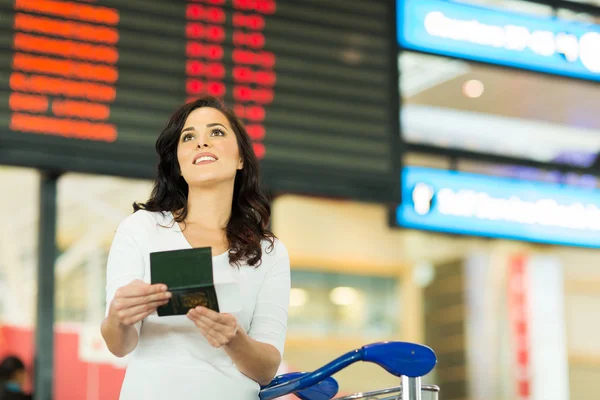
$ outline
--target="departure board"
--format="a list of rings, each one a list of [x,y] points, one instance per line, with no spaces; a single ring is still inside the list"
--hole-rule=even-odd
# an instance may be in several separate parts
[[[394,201],[399,182],[394,167],[397,149],[397,86],[393,7],[390,0],[106,0],[68,1],[46,0],[0,0],[0,164],[147,178],[154,177],[156,161],[154,145],[161,130],[176,107],[205,93],[221,97],[245,123],[260,161],[265,187],[274,192],[289,192],[378,201]]]

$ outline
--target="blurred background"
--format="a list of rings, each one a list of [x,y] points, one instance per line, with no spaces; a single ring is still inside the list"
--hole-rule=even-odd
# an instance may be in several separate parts
[[[53,399],[117,399],[128,358],[116,359],[106,349],[99,331],[105,308],[104,292],[106,259],[117,224],[132,212],[131,203],[148,199],[156,162],[153,142],[177,105],[206,93],[222,97],[245,122],[261,164],[263,184],[272,201],[272,230],[287,246],[293,266],[286,354],[280,372],[312,370],[349,350],[381,340],[413,341],[433,347],[439,364],[423,381],[441,386],[440,400],[592,399],[600,373],[597,312],[600,307],[600,113],[600,1],[436,0],[127,0],[52,1],[48,0],[0,0],[0,355],[17,354],[28,365],[31,389],[50,390]],[[356,365],[337,374],[342,394],[397,385],[398,381],[374,365]]]

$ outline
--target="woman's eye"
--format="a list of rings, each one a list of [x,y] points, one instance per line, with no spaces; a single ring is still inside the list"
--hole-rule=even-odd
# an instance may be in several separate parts
[[[215,129],[213,130],[211,135],[214,136],[224,136],[225,134],[222,130],[218,129]]]
[[[187,134],[185,134],[183,138],[183,141],[186,142],[192,139],[193,139],[193,135],[189,133]]]

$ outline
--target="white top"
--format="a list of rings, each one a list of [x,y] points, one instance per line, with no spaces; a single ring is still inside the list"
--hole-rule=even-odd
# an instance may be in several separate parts
[[[156,312],[135,326],[139,333],[138,345],[131,355],[121,391],[120,400],[177,400],[182,399],[235,400],[258,399],[259,384],[241,373],[223,349],[213,348],[205,339],[197,327],[185,316],[158,317]],[[240,268],[230,265],[227,252],[212,258],[214,283],[238,281],[241,301],[241,311],[233,313],[241,327],[255,340],[273,345],[283,355],[290,290],[290,266],[288,253],[283,243],[276,239],[274,248],[267,252],[270,243],[264,241],[263,246],[262,264],[256,268],[242,263]],[[150,265],[149,256],[150,252],[192,248],[169,212],[159,213],[138,211],[122,221],[117,230],[108,256],[106,296],[107,312],[116,290],[136,279],[150,283]]]

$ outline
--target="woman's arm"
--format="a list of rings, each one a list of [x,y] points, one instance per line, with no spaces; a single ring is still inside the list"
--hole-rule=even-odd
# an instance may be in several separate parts
[[[276,374],[282,358],[287,326],[287,322],[290,288],[290,265],[288,252],[280,241],[278,247],[278,259],[267,272],[258,294],[249,333],[238,327],[235,317],[229,314],[221,314],[205,308],[199,307],[188,312],[188,317],[195,323],[211,345],[215,347],[223,347],[237,367],[243,374],[263,385],[268,384]]]
[[[153,285],[147,284],[140,280],[135,280],[129,284],[122,287],[117,290],[114,297],[110,303],[108,314],[101,326],[101,332],[109,350],[117,357],[123,357],[133,351],[137,345],[138,341],[139,327],[135,326],[149,315],[155,311],[158,306],[166,304],[171,296],[165,285],[157,284]]]
[[[239,328],[236,318],[230,314],[222,314],[203,307],[198,307],[188,312],[188,316],[196,325],[212,346],[217,348],[222,347],[226,352],[240,371],[245,375],[262,385],[267,385],[274,377],[279,367],[281,360],[281,354],[274,346],[260,342],[250,337],[243,329]]]
[[[123,357],[132,352],[137,345],[138,339],[138,333],[134,326],[127,326],[121,324],[113,318],[106,317],[101,324],[101,334],[110,352],[117,357]]]
[[[109,350],[118,357],[123,357],[133,351],[137,345],[142,320],[152,313],[157,307],[167,302],[170,295],[164,285],[151,285],[143,282],[144,268],[143,254],[134,237],[144,236],[145,232],[139,220],[143,215],[132,215],[120,224],[114,237],[108,257],[106,281],[106,309],[105,318],[101,325],[101,333]]]
[[[240,329],[233,340],[228,343],[224,348],[227,353],[240,371],[245,375],[257,382],[264,387],[269,384],[276,374],[281,362],[281,354],[274,346],[254,340],[247,333]]]

